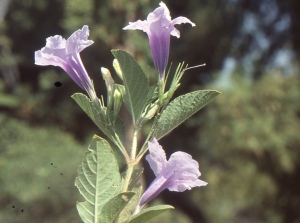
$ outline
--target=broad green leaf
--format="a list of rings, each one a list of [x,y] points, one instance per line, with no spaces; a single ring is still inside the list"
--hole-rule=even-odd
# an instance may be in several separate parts
[[[123,192],[125,193],[121,193],[111,199],[106,203],[102,209],[100,216],[100,223],[110,223],[114,222],[120,213],[132,198],[135,194],[134,192]]]
[[[142,190],[142,186],[140,182],[139,181],[142,173],[144,169],[142,168],[135,168],[133,171],[130,181],[129,180],[128,191],[136,192],[135,193],[135,195],[126,206],[119,216],[117,223],[127,223],[130,217],[135,210],[140,201],[141,196],[143,191]],[[126,175],[126,172],[125,172],[123,173],[122,174],[123,181]]]
[[[159,205],[157,206],[151,207],[144,210],[143,210],[133,217],[129,222],[130,223],[142,223],[146,222],[151,219],[164,212],[168,210],[174,209],[174,207],[169,205]]]
[[[118,50],[112,50],[113,54],[118,61],[121,69],[122,70],[123,80],[125,88],[125,102],[126,106],[130,113],[133,120],[133,124],[136,126],[138,123],[140,116],[144,109],[147,103],[148,86],[148,82],[147,78],[141,68],[134,59],[131,55],[124,51]]]
[[[79,190],[81,194],[85,199],[86,201],[77,203],[77,209],[82,220],[86,223],[99,223],[99,215],[104,205],[113,197],[121,192],[121,177],[119,172],[119,168],[116,160],[113,154],[110,146],[107,141],[97,136],[94,136],[90,145],[87,153],[86,153],[82,163],[78,169],[78,176],[75,181],[75,185]]]
[[[159,119],[155,130],[153,135],[156,139],[160,139],[175,128],[182,123],[191,116],[198,111],[208,103],[221,92],[213,90],[200,90],[198,91],[192,92],[178,97],[173,100],[170,103],[162,113]]]
[[[113,135],[114,134],[109,131],[108,126],[111,125],[107,123],[106,118],[101,115],[95,108],[93,104],[87,96],[83,94],[79,93],[76,93],[72,95],[72,97],[78,104],[83,110],[92,120],[99,128],[102,132],[106,135],[114,142]],[[125,132],[125,128],[123,123],[121,119],[118,117],[115,122],[115,130],[120,139],[124,146],[126,137]]]

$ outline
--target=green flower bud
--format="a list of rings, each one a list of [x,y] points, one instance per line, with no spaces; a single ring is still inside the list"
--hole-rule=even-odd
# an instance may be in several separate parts
[[[112,106],[113,101],[114,87],[114,80],[112,79],[110,71],[107,68],[101,67],[101,71],[103,78],[105,81],[106,86],[107,90],[107,105],[108,111],[110,111]]]
[[[114,118],[115,121],[117,117],[121,108],[123,100],[123,98],[122,94],[118,88],[115,88],[114,95],[114,108],[113,112]]]
[[[122,81],[123,79],[122,71],[121,70],[117,59],[114,59],[113,62],[113,66],[117,74],[120,78]]]

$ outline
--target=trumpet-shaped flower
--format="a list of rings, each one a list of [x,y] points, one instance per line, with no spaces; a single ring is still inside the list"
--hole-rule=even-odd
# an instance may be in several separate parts
[[[139,209],[146,203],[158,195],[162,191],[167,188],[171,191],[182,192],[188,189],[189,190],[194,187],[199,186],[204,186],[208,184],[203,181],[198,179],[201,174],[199,170],[199,165],[197,161],[193,159],[191,155],[181,151],[173,153],[167,162],[166,156],[164,151],[155,138],[150,142],[148,142],[149,153],[146,157],[146,161],[147,160],[156,177],[155,179],[148,188],[145,192],[142,197],[139,205]]]
[[[169,52],[170,39],[170,35],[176,36],[178,39],[180,36],[180,32],[173,25],[184,23],[190,23],[193,27],[195,24],[185,17],[178,17],[172,20],[170,14],[169,10],[165,4],[161,2],[159,7],[149,14],[146,20],[143,21],[139,20],[135,22],[130,22],[128,26],[127,26],[122,29],[129,30],[135,30],[137,29],[142,30],[147,33],[149,40],[152,55],[155,67],[160,72],[160,78],[164,78],[164,72],[168,62]]]
[[[87,91],[90,96],[95,97],[94,88],[91,80],[87,73],[83,64],[80,57],[79,53],[89,45],[93,44],[93,41],[87,39],[89,35],[89,30],[87,25],[84,25],[83,28],[76,31],[66,40],[59,35],[52,36],[46,39],[46,46],[39,50],[35,52],[35,64],[43,66],[52,65],[61,67],[73,80],[78,86]]]

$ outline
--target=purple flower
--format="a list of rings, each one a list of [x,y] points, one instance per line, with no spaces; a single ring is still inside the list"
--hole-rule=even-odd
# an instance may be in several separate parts
[[[35,64],[43,66],[52,65],[61,67],[73,80],[77,85],[88,92],[90,96],[95,96],[94,89],[92,82],[86,71],[82,62],[79,54],[83,49],[92,44],[93,44],[93,40],[87,40],[89,33],[88,25],[84,25],[83,28],[76,31],[66,40],[59,35],[52,36],[46,39],[46,46],[39,50],[35,52]]]
[[[182,192],[188,189],[189,190],[194,187],[199,186],[204,186],[208,184],[203,181],[198,179],[201,174],[199,170],[198,162],[192,159],[192,156],[184,152],[179,151],[172,154],[168,161],[166,160],[166,156],[164,151],[155,138],[150,142],[148,142],[149,153],[146,157],[146,161],[147,160],[156,177],[155,179],[148,188],[145,192],[142,197],[139,205],[139,209],[146,203],[158,195],[162,191],[167,188],[171,191]]]
[[[176,36],[178,39],[180,36],[180,32],[173,25],[184,23],[190,23],[193,27],[195,24],[185,17],[179,17],[175,19],[171,20],[170,13],[166,5],[161,1],[160,7],[156,8],[153,12],[148,14],[147,20],[143,21],[139,20],[135,22],[130,22],[128,26],[127,26],[122,29],[129,30],[135,30],[137,29],[142,30],[147,33],[149,40],[154,64],[156,68],[160,74],[160,78],[164,78],[164,72],[168,62],[169,52],[170,39],[170,35]]]

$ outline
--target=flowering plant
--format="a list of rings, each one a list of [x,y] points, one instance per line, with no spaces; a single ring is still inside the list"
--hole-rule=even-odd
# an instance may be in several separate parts
[[[123,29],[140,29],[147,33],[149,40],[154,64],[158,72],[156,84],[149,86],[147,78],[143,71],[131,55],[121,50],[111,50],[115,58],[113,65],[116,72],[122,79],[122,84],[115,83],[108,69],[100,68],[107,88],[107,101],[106,106],[102,97],[98,98],[91,80],[84,67],[79,54],[83,49],[92,44],[93,40],[88,40],[89,32],[88,25],[76,31],[66,40],[58,35],[47,38],[46,46],[40,50],[35,52],[35,64],[40,65],[49,65],[60,66],[74,81],[80,87],[87,92],[88,96],[77,92],[72,97],[84,111],[108,138],[122,153],[127,165],[125,173],[120,173],[116,159],[109,142],[98,136],[94,136],[79,168],[75,184],[85,201],[76,203],[80,217],[85,223],[100,222],[137,222],[142,223],[173,207],[169,205],[161,205],[144,209],[145,204],[167,188],[171,191],[181,192],[194,187],[205,186],[207,183],[199,179],[200,175],[198,162],[185,152],[174,152],[167,161],[164,150],[157,141],[163,137],[199,110],[220,93],[214,90],[199,90],[182,95],[169,102],[179,85],[179,81],[188,67],[180,63],[167,90],[165,72],[168,61],[170,40],[170,35],[180,37],[179,31],[173,26],[182,23],[188,23],[195,26],[188,18],[181,17],[171,20],[170,14],[166,5],[162,1],[159,7],[147,16],[147,20],[131,23]],[[156,177],[144,194],[139,180],[144,168],[136,167],[148,150],[147,160]],[[119,114],[122,103],[126,105],[127,109],[131,116],[133,129],[132,144],[131,149],[125,146],[126,131]],[[142,146],[138,148],[137,138],[143,125],[152,120],[152,127]]]

